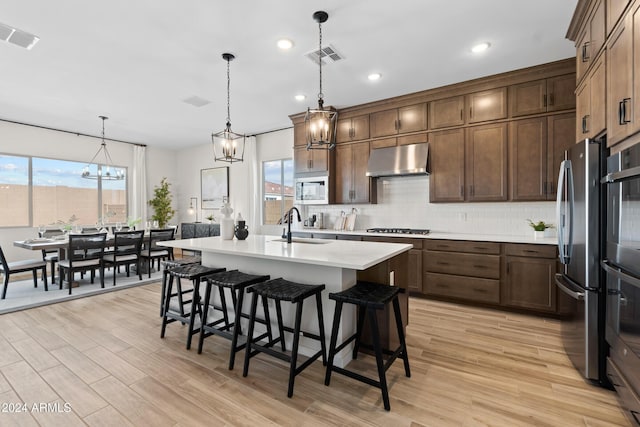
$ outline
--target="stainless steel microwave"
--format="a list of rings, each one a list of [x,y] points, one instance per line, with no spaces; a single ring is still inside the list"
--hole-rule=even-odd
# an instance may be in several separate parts
[[[295,204],[303,204],[314,205],[329,204],[330,189],[329,186],[329,176],[318,176],[316,177],[312,177],[296,178],[295,183]]]

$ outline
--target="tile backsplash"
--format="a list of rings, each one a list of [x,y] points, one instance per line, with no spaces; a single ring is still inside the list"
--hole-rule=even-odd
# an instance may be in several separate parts
[[[319,212],[324,214],[324,228],[333,229],[336,220],[342,212],[349,213],[354,207],[357,212],[356,229],[364,229],[374,227],[424,228],[439,232],[451,232],[508,235],[526,235],[533,232],[526,219],[541,220],[555,224],[555,202],[511,202],[489,203],[429,203],[429,176],[411,176],[407,177],[378,178],[378,204],[331,205],[327,206],[305,206],[305,218]],[[555,229],[549,229],[548,233],[555,236]]]

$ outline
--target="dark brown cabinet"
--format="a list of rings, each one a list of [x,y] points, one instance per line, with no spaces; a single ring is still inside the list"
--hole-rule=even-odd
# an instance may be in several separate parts
[[[465,199],[469,201],[503,201],[508,199],[507,184],[507,123],[502,123],[491,124],[466,128],[465,147]]]
[[[422,251],[423,243],[422,239],[410,238],[394,237],[364,236],[362,240],[365,241],[381,242],[396,243],[413,244],[413,249],[408,250],[408,254],[406,270],[406,285],[399,285],[402,287],[407,289],[408,291],[422,293],[422,278],[423,274],[422,269]]]
[[[507,88],[503,87],[470,94],[466,95],[466,99],[468,110],[467,123],[476,123],[486,121],[504,119],[507,117]]]
[[[607,46],[607,145],[611,146],[623,140],[630,134],[633,110],[632,105],[632,88],[633,76],[632,72],[633,56],[633,14],[627,14],[617,29],[611,36]]]
[[[564,151],[574,144],[575,136],[575,113],[564,114],[512,121],[509,125],[509,169],[510,199],[515,201],[554,200],[560,163],[563,159]]]
[[[294,147],[304,147],[306,146],[306,142],[305,127],[304,122],[300,122],[302,123],[296,123],[294,126]]]
[[[335,150],[336,154],[336,203],[375,203],[375,195],[372,187],[371,178],[366,175],[367,166],[369,157],[369,142],[359,142],[361,143],[345,144],[338,145]]]
[[[606,127],[606,106],[605,102],[606,96],[606,55],[602,53],[576,91],[576,140],[581,140],[587,138],[592,138],[600,134]]]
[[[457,96],[429,102],[429,107],[430,129],[436,129],[454,126],[459,126],[464,124],[464,96]]]
[[[556,251],[554,246],[515,244],[505,244],[505,278],[502,293],[502,303],[507,306],[517,307],[552,313],[556,311],[556,288],[554,280],[556,269]]]
[[[464,129],[460,128],[451,130],[434,132],[430,136],[430,151],[431,173],[429,178],[430,192],[430,202],[461,202],[465,200],[464,193],[465,180],[464,182],[465,148]]]
[[[370,136],[373,138],[388,136],[404,133],[423,131],[427,129],[427,119],[426,104],[423,103],[404,107],[377,112],[370,114]]]
[[[329,170],[329,156],[331,152],[327,150],[308,150],[304,147],[296,147],[294,150],[294,173],[325,172]]]
[[[364,140],[369,138],[369,115],[363,115],[350,118],[342,119],[338,119],[337,125],[336,140],[337,143],[347,142],[351,141]]]
[[[512,117],[564,110],[575,108],[576,103],[575,90],[576,83],[574,74],[569,74],[552,78],[533,81],[511,86],[509,89],[509,103],[510,113]]]
[[[595,0],[588,17],[584,24],[579,36],[576,40],[576,64],[577,82],[581,80],[588,70],[601,49],[604,45],[606,37],[605,6],[605,0]]]

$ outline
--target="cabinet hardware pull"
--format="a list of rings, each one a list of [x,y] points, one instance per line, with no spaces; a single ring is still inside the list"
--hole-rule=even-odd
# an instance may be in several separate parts
[[[486,250],[488,249],[487,247],[477,246],[472,247],[477,250]]]
[[[394,120],[394,129],[397,130],[398,130],[398,120]]]
[[[486,293],[489,292],[485,289],[481,288],[474,288],[472,289],[476,292],[482,293]]]
[[[460,119],[462,122],[463,118],[463,109],[460,109]]]
[[[402,125],[401,124],[401,119],[398,119],[398,130],[400,130]]]
[[[450,263],[444,262],[437,262],[437,265],[441,265],[446,266],[450,265]]]
[[[474,195],[474,187],[472,184],[470,187],[470,193],[473,198]]]
[[[547,96],[545,93],[543,96],[543,107],[547,107]]]
[[[539,253],[539,251],[533,250],[523,250],[523,252],[528,253],[537,253],[535,254]]]
[[[472,107],[469,108],[470,114],[470,118],[473,118],[472,109]]]
[[[464,187],[462,184],[460,187],[460,196],[463,197],[464,197]]]
[[[549,106],[553,106],[554,104],[554,95],[552,92],[549,96]]]
[[[590,58],[587,53],[588,51],[587,49],[590,43],[591,42],[585,42],[582,47],[582,53],[581,58],[582,56],[582,62],[588,62]]]
[[[626,124],[631,122],[631,119],[627,119],[627,111],[629,110],[627,107],[627,103],[632,99],[630,98],[624,98],[621,103],[622,107],[622,116],[620,124]]]
[[[589,115],[584,115],[582,121],[582,127],[583,133],[588,133],[589,131],[587,124],[588,122],[588,118],[591,116]]]
[[[483,269],[487,269],[488,267],[484,265],[473,265],[474,268]]]

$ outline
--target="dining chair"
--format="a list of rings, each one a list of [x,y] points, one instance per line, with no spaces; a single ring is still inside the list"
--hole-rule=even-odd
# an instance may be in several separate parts
[[[149,242],[145,246],[144,250],[141,253],[141,258],[147,261],[148,275],[149,279],[151,276],[151,267],[154,260],[158,260],[158,270],[160,270],[160,260],[165,259],[174,260],[173,248],[160,246],[156,244],[161,241],[174,240],[175,228],[167,228],[165,229],[151,229],[149,235]]]
[[[70,295],[72,292],[72,284],[75,272],[80,272],[91,271],[91,283],[93,283],[96,269],[100,270],[101,287],[104,288],[104,266],[103,257],[107,233],[95,233],[93,234],[70,234],[67,251],[67,258],[58,262],[60,272],[59,277],[60,288],[62,287],[64,276],[64,272],[68,272],[69,290]]]
[[[33,259],[12,262],[8,262],[0,246],[0,273],[2,273],[4,277],[4,285],[1,299],[5,299],[7,291],[10,275],[16,273],[31,271],[33,276],[34,287],[37,287],[37,270],[42,270],[42,278],[45,287],[45,291],[48,291],[48,287],[46,267],[46,262],[41,260]]]
[[[51,283],[54,284],[56,283],[55,277],[56,265],[59,260],[59,256],[58,249],[42,249],[42,258],[44,262],[50,263],[51,275]],[[44,238],[50,238],[61,235],[63,233],[59,230],[48,229],[41,233],[39,233],[39,237]]]
[[[113,276],[113,286],[116,286],[116,277],[119,265],[124,265],[126,270],[127,277],[130,277],[130,265],[135,263],[139,279],[142,280],[141,269],[141,252],[143,240],[144,230],[138,231],[122,231],[114,233],[114,243],[112,252],[103,255],[103,259],[105,266],[111,265],[114,267]]]

